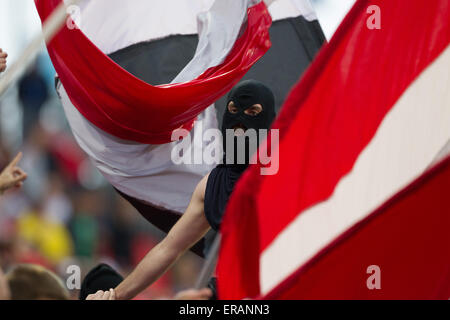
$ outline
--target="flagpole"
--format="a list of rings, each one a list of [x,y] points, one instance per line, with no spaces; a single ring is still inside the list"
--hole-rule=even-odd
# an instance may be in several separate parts
[[[53,37],[62,27],[67,20],[67,7],[69,6],[78,4],[81,0],[68,0],[65,4],[63,0],[58,6],[50,15],[43,25],[42,32],[34,38],[16,62],[11,65],[0,79],[0,99],[11,84],[15,82],[24,72],[37,54],[41,48],[42,42],[48,43]]]
[[[220,246],[221,238],[220,234],[217,234],[212,244],[207,257],[200,274],[195,287],[197,289],[201,289],[206,287],[215,269],[219,251]]]

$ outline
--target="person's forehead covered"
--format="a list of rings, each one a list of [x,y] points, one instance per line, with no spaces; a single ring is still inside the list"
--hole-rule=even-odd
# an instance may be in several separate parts
[[[233,101],[236,106],[242,108],[248,107],[254,104],[260,104],[263,106],[270,107],[271,104],[273,104],[274,100],[273,94],[270,89],[263,84],[259,82],[252,80],[248,80],[242,82],[233,89],[230,93],[228,99],[228,103]]]

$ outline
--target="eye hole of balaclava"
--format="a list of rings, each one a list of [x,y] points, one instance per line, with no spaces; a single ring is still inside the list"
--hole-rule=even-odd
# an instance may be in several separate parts
[[[275,117],[275,99],[271,90],[262,83],[254,80],[248,80],[242,82],[232,89],[228,97],[222,124],[222,132],[224,140],[224,148],[226,145],[226,129],[234,130],[235,135],[239,136],[249,129],[254,129],[259,138],[259,130],[264,129],[268,130]],[[247,162],[249,155],[246,155]],[[252,152],[255,150],[247,151]],[[243,131],[238,131],[240,129]]]
[[[263,109],[262,105],[260,104],[255,104],[251,106],[244,110],[244,113],[251,116],[255,116],[259,114]],[[227,106],[228,110],[231,114],[237,114],[239,111],[239,109],[235,106],[234,101],[230,101]]]

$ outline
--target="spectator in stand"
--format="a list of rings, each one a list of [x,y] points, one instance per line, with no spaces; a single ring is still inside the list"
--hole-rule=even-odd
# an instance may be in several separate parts
[[[6,277],[8,282],[11,295],[11,300],[69,300],[69,293],[61,279],[55,274],[49,270],[37,265],[25,264],[15,266],[10,272],[8,272]]]
[[[111,266],[102,263],[90,271],[86,276],[82,283],[79,298],[81,300],[85,300],[89,294],[94,294],[100,290],[104,290],[107,291],[111,288],[113,288],[120,284],[123,280],[123,277],[115,270]]]

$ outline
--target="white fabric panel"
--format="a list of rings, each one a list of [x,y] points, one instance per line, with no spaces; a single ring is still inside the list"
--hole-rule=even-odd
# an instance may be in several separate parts
[[[213,166],[203,165],[174,165],[171,160],[172,149],[178,142],[161,145],[147,145],[118,139],[99,129],[86,120],[72,104],[62,84],[58,90],[66,115],[73,133],[80,147],[85,151],[102,174],[114,187],[126,194],[155,205],[179,212],[184,212],[196,185],[202,177],[212,170]],[[190,136],[195,142],[191,147],[198,150],[203,147],[201,125],[204,129],[217,128],[217,122],[214,105],[200,115]]]
[[[307,20],[310,21],[317,20],[317,16],[314,9],[311,4],[309,0],[275,0],[269,7],[269,11],[272,17],[273,21],[289,18],[297,17],[301,15]]]
[[[197,33],[197,24],[196,17],[198,13],[209,10],[214,0],[165,0],[161,1],[149,0],[87,0],[82,8],[80,27],[84,34],[88,36],[94,44],[107,54],[111,53],[128,46],[134,44],[144,41],[152,40],[178,34],[183,35]]]
[[[358,158],[352,171],[340,181],[330,198],[300,214],[273,242],[263,253],[260,259],[260,283],[264,295],[294,272],[334,239],[371,213],[392,196],[405,187],[425,171],[450,139],[450,47],[448,47],[440,57],[422,73],[403,95],[383,121],[374,138]]]
[[[430,167],[432,167],[438,163],[443,160],[448,156],[450,155],[450,138],[445,145],[439,152],[431,164]]]
[[[163,38],[172,35],[187,35],[199,33],[197,15],[210,9],[215,0],[165,0],[161,1],[139,0],[86,0],[81,2],[80,27],[84,34],[98,47],[107,54],[111,53],[136,43]],[[317,19],[309,0],[276,0],[270,5],[269,10],[274,21],[302,15],[309,20]],[[224,5],[224,3],[235,5],[241,1],[231,1],[219,0],[215,5]],[[234,16],[230,21],[236,22]]]

